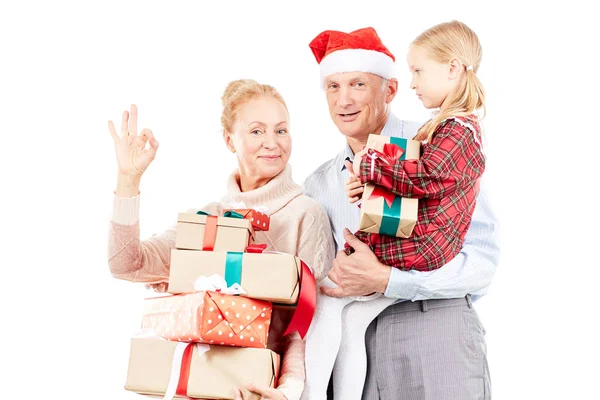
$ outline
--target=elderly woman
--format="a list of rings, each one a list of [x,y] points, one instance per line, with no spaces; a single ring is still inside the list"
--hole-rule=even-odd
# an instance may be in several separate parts
[[[335,255],[332,233],[327,215],[320,205],[302,193],[303,189],[292,180],[291,168],[288,164],[292,146],[289,130],[289,114],[283,98],[273,87],[250,80],[240,80],[229,83],[222,97],[223,109],[221,119],[225,144],[229,150],[237,155],[239,168],[230,177],[227,184],[228,192],[219,202],[207,205],[203,210],[214,215],[221,214],[222,210],[241,201],[248,208],[266,206],[272,219],[269,231],[255,233],[256,242],[268,244],[267,249],[297,255],[313,269],[317,282],[325,276]],[[140,241],[139,220],[139,186],[142,175],[154,158],[159,145],[150,130],[145,129],[137,135],[137,108],[132,106],[130,115],[127,111],[123,114],[120,136],[116,131],[113,123],[109,121],[109,129],[115,144],[118,166],[118,178],[109,238],[109,266],[114,278],[146,283],[159,291],[164,291],[168,282],[171,249],[175,248],[175,226],[156,236]],[[305,343],[296,332],[283,337],[283,332],[291,316],[289,312],[278,310],[274,312],[268,347],[284,356],[278,388],[270,388],[250,383],[247,388],[267,399],[299,400],[305,381],[304,354]],[[235,388],[236,398],[242,399],[239,390]]]

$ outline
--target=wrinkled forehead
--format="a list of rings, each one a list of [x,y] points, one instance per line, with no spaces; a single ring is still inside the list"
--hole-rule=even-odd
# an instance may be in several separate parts
[[[374,83],[380,83],[382,79],[381,77],[375,74],[364,72],[357,71],[355,72],[347,72],[337,73],[329,75],[325,78],[325,85],[332,83],[343,84],[359,81]]]

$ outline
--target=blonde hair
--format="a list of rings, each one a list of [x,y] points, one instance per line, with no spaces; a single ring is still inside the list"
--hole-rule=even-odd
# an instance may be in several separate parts
[[[485,92],[482,84],[476,74],[480,66],[482,55],[482,49],[478,37],[468,26],[461,22],[455,20],[439,24],[427,30],[418,36],[412,43],[423,48],[432,59],[443,64],[454,58],[458,59],[464,66],[465,77],[461,82],[457,93],[450,100],[446,108],[421,127],[415,138],[419,140],[426,139],[430,141],[437,126],[447,118],[454,116],[467,116],[482,108],[485,117]]]
[[[271,96],[280,102],[287,110],[287,106],[281,95],[273,86],[262,84],[250,79],[240,79],[229,83],[223,93],[222,98],[223,109],[221,119],[221,123],[224,131],[230,133],[233,131],[233,126],[236,120],[237,113],[242,106],[252,99],[258,96]]]

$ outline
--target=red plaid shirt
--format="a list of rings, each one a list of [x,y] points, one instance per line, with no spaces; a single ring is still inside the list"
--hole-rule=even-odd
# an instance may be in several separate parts
[[[446,264],[459,253],[475,207],[475,200],[479,190],[479,179],[485,169],[485,161],[481,141],[480,129],[476,115],[465,117],[455,117],[444,120],[436,129],[430,143],[422,144],[422,157],[418,160],[409,160],[397,161],[391,165],[375,160],[373,179],[371,181],[371,159],[365,153],[360,166],[360,179],[363,184],[369,182],[381,186],[402,197],[419,199],[418,220],[410,238],[401,238],[358,231],[355,235],[362,241],[368,244],[380,261],[387,265],[404,270],[428,271],[437,269]],[[351,250],[346,242],[346,251]]]

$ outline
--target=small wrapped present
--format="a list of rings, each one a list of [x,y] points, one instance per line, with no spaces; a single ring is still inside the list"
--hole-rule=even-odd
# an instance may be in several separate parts
[[[176,248],[180,249],[189,250],[222,251],[243,251],[252,241],[254,233],[251,222],[241,216],[210,216],[203,212],[198,212],[197,214],[185,213],[179,213],[176,229]]]
[[[194,342],[245,347],[266,348],[271,319],[272,307],[271,303],[254,299],[209,291],[201,291],[196,293],[149,298],[145,300],[142,322],[142,329],[151,331],[157,335],[168,340]]]
[[[246,219],[250,221],[255,231],[268,231],[270,226],[270,217],[265,213],[255,209],[239,208],[233,209],[223,209],[224,216],[232,215],[232,213],[236,213]]]
[[[244,400],[259,400],[260,396],[249,392],[244,385],[251,383],[257,383],[269,387],[276,387],[280,364],[279,355],[268,349],[244,348],[168,341],[155,338],[132,338],[126,384],[125,389],[139,394],[172,398],[192,398],[233,400],[233,389],[238,388],[242,391]]]
[[[410,237],[417,221],[418,213],[418,200],[399,196],[384,188],[367,182],[362,197],[359,227],[361,231],[405,238]],[[370,134],[366,147],[376,150],[384,162],[392,163],[398,160],[420,159],[420,141]]]

